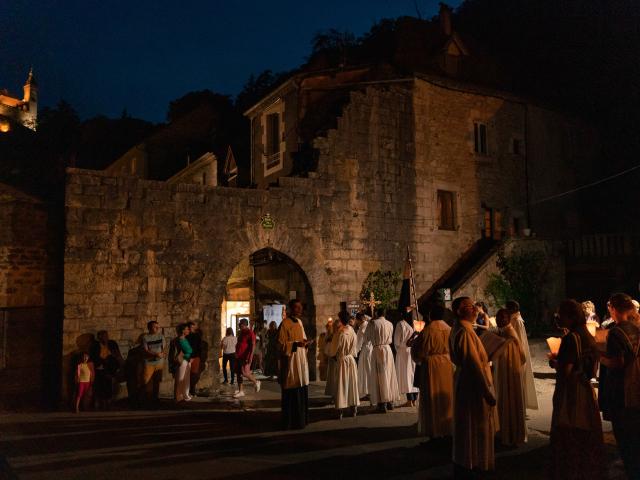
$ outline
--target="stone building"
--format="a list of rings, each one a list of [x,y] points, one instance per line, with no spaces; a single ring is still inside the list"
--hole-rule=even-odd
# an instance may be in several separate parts
[[[403,19],[411,34],[398,43],[391,64],[307,68],[279,86],[245,112],[250,122],[251,188],[234,188],[242,173],[229,149],[224,164],[216,162],[219,177],[229,188],[177,173],[209,149],[191,143],[189,123],[211,130],[197,118],[208,113],[201,109],[130,150],[106,171],[68,169],[65,195],[64,306],[61,347],[65,373],[86,337],[105,328],[125,352],[136,344],[148,321],[157,320],[167,337],[174,337],[174,325],[191,319],[200,323],[209,346],[209,370],[202,384],[217,382],[218,348],[222,332],[243,317],[277,319],[278,306],[297,296],[305,305],[304,324],[308,337],[317,338],[328,317],[336,317],[342,302],[357,302],[362,285],[370,271],[402,269],[407,247],[411,248],[418,296],[439,285],[463,292],[483,292],[485,273],[495,271],[495,247],[508,238],[509,245],[541,240],[572,230],[578,221],[569,196],[551,204],[546,199],[576,185],[571,171],[597,152],[596,136],[588,126],[561,112],[475,79],[479,63],[470,42],[453,31],[445,8],[438,23],[414,30],[415,19]],[[316,371],[316,350],[308,351],[312,378]],[[559,280],[553,295],[561,297],[563,282]]]
[[[113,177],[103,172],[69,170],[67,190],[67,236],[65,254],[65,288],[64,353],[71,354],[81,334],[104,327],[125,346],[134,344],[148,320],[156,319],[171,337],[171,326],[188,319],[200,321],[211,345],[218,345],[222,329],[228,324],[227,302],[245,302],[246,314],[254,314],[257,296],[270,303],[301,295],[306,305],[305,327],[309,336],[316,337],[329,316],[335,316],[343,301],[356,300],[367,274],[378,269],[400,270],[408,245],[413,253],[417,290],[423,293],[483,238],[519,237],[529,227],[542,234],[570,223],[561,210],[553,214],[534,202],[557,190],[564,177],[564,166],[573,158],[590,154],[590,130],[563,115],[508,94],[422,74],[373,84],[353,85],[335,127],[313,140],[318,166],[304,177],[287,175],[287,169],[255,190],[148,181],[132,177]],[[256,119],[272,114],[273,99],[266,99],[251,111]],[[567,135],[577,136],[580,152],[559,148]],[[270,169],[262,157],[254,158],[254,171]],[[260,274],[260,266],[272,262],[273,267]],[[310,352],[311,365],[315,367],[315,351]]]
[[[20,124],[35,131],[37,123],[38,87],[31,69],[23,89],[23,94],[22,98],[12,97],[7,90],[0,90],[0,132],[6,132],[10,130],[12,124]]]

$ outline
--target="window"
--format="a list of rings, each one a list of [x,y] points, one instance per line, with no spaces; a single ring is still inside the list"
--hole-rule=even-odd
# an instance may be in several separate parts
[[[474,152],[483,155],[488,155],[487,140],[487,127],[484,123],[474,122]]]
[[[437,195],[438,228],[439,230],[456,230],[455,221],[455,194],[450,191],[438,190]]]
[[[512,153],[515,155],[521,155],[522,151],[521,140],[517,138],[513,138],[512,141]]]
[[[483,207],[484,211],[484,219],[483,238],[492,238],[493,234],[493,223],[492,212],[491,208]]]
[[[284,121],[285,106],[283,100],[279,98],[274,100],[272,104],[267,107],[260,117],[261,130],[262,134],[261,143],[261,151],[262,163],[264,170],[263,175],[265,178],[279,171],[284,167],[284,163],[286,144],[284,137],[285,128]]]
[[[279,152],[280,148],[280,135],[279,128],[280,124],[279,113],[272,113],[267,115],[267,142],[266,149],[267,155],[271,155]]]
[[[266,122],[266,147],[265,151],[267,158],[267,170],[280,162],[280,117],[279,113],[272,113],[267,115]]]
[[[203,172],[202,175],[202,185],[207,185],[207,176],[206,172]]]

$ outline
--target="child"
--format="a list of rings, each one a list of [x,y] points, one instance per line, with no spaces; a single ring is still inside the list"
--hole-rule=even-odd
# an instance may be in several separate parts
[[[75,412],[79,414],[80,407],[80,403],[90,390],[94,380],[95,374],[93,362],[89,361],[89,354],[83,351],[82,357],[82,361],[78,364],[76,374],[76,391]]]

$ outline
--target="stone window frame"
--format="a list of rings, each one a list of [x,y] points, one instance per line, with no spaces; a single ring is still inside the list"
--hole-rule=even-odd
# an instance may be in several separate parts
[[[433,222],[434,230],[444,234],[456,234],[460,229],[460,194],[455,185],[444,182],[436,182],[434,185],[433,198],[432,196],[434,217]],[[440,218],[438,206],[438,197],[440,191],[452,193],[453,195],[453,228],[450,229],[440,228]]]
[[[284,155],[286,147],[285,136],[284,112],[285,104],[283,98],[278,98],[264,110],[261,115],[262,143],[262,159],[264,175],[265,178],[283,169],[284,165]],[[280,129],[279,134],[280,138],[279,147],[279,151],[271,156],[278,155],[278,162],[270,166],[270,157],[267,153],[267,117],[272,114],[279,114],[279,125]]]
[[[525,147],[524,136],[517,134],[511,136],[509,144],[509,154],[517,156],[524,156],[525,152]],[[515,147],[517,142],[518,148]]]
[[[490,156],[489,127],[488,122],[479,119],[475,119],[472,124],[473,130],[472,129],[473,143],[473,151],[475,155],[486,158]],[[479,145],[479,136],[482,129],[481,127],[484,127],[484,145],[482,145],[481,141]],[[484,150],[483,151],[482,146],[484,146]],[[482,139],[480,136],[480,140]]]

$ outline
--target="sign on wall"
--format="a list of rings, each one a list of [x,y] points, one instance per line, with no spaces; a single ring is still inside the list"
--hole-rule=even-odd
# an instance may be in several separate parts
[[[266,230],[270,230],[274,229],[275,225],[275,220],[271,217],[272,216],[268,213],[261,217],[261,224],[262,228]]]

